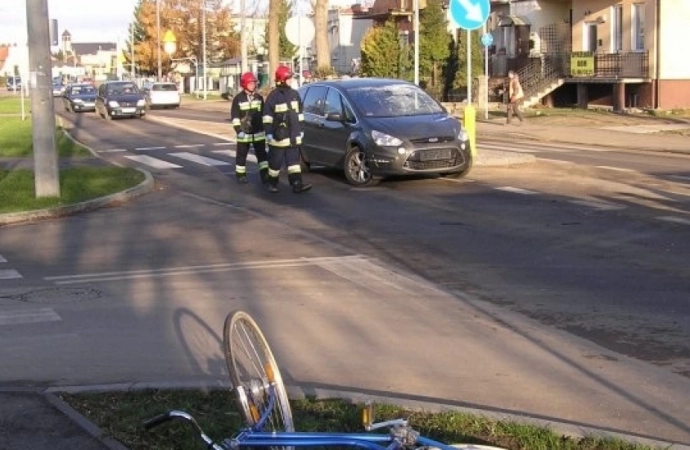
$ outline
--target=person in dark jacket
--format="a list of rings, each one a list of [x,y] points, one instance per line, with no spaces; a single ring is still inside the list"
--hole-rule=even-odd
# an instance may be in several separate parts
[[[253,146],[258,163],[259,171],[262,182],[268,183],[268,159],[266,150],[265,135],[262,117],[264,102],[263,96],[256,92],[257,79],[253,73],[247,72],[242,75],[240,79],[241,92],[233,97],[231,109],[231,122],[237,134],[237,141],[235,173],[237,181],[241,184],[247,184],[246,163],[250,146]]]
[[[297,91],[289,86],[289,82],[292,77],[292,72],[288,67],[280,65],[276,70],[275,75],[276,87],[265,99],[263,122],[269,147],[269,153],[268,184],[270,192],[278,192],[278,183],[281,168],[284,162],[287,166],[288,180],[294,193],[300,193],[308,191],[312,186],[303,182],[300,164],[300,149],[303,135],[301,123],[304,119],[301,97]]]

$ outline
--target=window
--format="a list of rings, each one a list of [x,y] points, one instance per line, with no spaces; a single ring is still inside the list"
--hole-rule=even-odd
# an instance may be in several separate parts
[[[320,86],[311,86],[306,92],[303,99],[303,104],[304,112],[310,114],[324,116],[324,97],[326,93],[326,87]]]
[[[635,51],[640,51],[645,49],[645,16],[644,11],[645,3],[636,3],[632,5],[632,49]]]
[[[339,114],[342,118],[343,114],[343,105],[341,97],[338,91],[334,89],[329,89],[326,99],[325,115],[332,114]]]
[[[623,33],[623,5],[614,5],[612,8],[612,21],[611,25],[612,29],[611,50],[613,52],[618,52],[622,51]]]

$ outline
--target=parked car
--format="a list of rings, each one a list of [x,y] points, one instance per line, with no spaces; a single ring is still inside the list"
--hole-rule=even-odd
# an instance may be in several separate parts
[[[181,97],[177,86],[175,83],[167,82],[154,82],[144,88],[145,95],[148,106],[152,109],[158,107],[162,107],[166,108],[170,107],[175,108],[179,108],[181,101]]]
[[[52,92],[54,97],[58,97],[63,95],[65,91],[65,87],[62,81],[53,80],[52,85]]]
[[[96,88],[90,84],[78,83],[68,85],[66,88],[62,98],[65,110],[69,112],[90,111],[95,111]]]
[[[95,103],[95,110],[98,115],[109,120],[115,117],[135,117],[139,118],[145,115],[145,111],[146,101],[143,94],[132,81],[109,81],[102,84],[98,87]]]
[[[348,182],[356,186],[365,186],[374,184],[383,177],[410,174],[432,174],[455,177],[467,175],[472,166],[469,138],[458,119],[448,114],[444,107],[416,85],[402,80],[374,78],[354,78],[313,82],[298,89],[302,98],[305,119],[303,123],[304,133],[302,148],[303,166],[317,165],[342,169]]]
[[[21,90],[22,86],[21,78],[19,77],[10,76],[7,80],[6,86],[8,91],[17,91]]]

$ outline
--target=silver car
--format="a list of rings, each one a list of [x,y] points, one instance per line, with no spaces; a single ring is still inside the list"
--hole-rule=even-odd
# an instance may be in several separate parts
[[[178,90],[177,84],[169,82],[156,82],[144,88],[146,100],[148,107],[152,109],[160,107],[163,108],[179,108],[181,101],[181,96]]]

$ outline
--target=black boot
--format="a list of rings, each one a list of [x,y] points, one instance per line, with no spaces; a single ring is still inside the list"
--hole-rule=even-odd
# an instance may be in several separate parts
[[[246,174],[236,174],[236,179],[239,184],[247,184],[248,182],[248,180]]]
[[[266,168],[262,169],[261,168],[259,172],[260,174],[260,178],[263,184],[264,183],[265,184],[269,182],[270,180],[270,178],[268,174],[268,169]]]
[[[277,178],[269,177],[267,185],[269,192],[273,193],[277,193],[278,191],[278,183],[279,179]]]
[[[302,193],[308,191],[312,188],[312,185],[307,183],[308,184],[306,184],[301,181],[300,181],[293,183],[292,186],[293,193]]]

